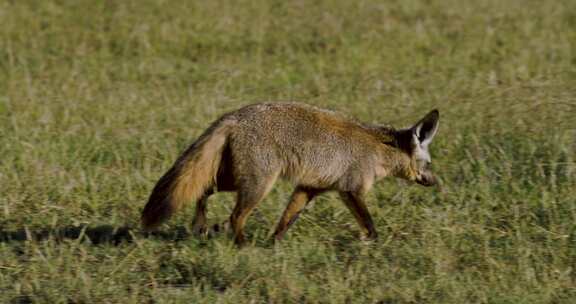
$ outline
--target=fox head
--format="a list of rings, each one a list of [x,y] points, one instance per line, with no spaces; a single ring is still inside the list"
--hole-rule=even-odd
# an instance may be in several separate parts
[[[432,186],[437,184],[437,181],[430,169],[431,163],[431,157],[428,149],[438,129],[439,121],[439,114],[438,110],[433,110],[410,128],[399,130],[396,137],[399,148],[408,155],[407,163],[405,163],[401,171],[399,169],[398,177],[413,181],[425,186]]]

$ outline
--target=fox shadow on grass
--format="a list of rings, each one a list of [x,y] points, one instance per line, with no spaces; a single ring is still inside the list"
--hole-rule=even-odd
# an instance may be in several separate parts
[[[95,245],[102,244],[109,244],[116,245],[133,242],[136,236],[146,238],[151,238],[172,241],[179,241],[188,239],[192,237],[192,233],[185,227],[175,227],[169,230],[156,232],[142,233],[140,229],[127,226],[114,226],[105,224],[96,226],[85,225],[57,227],[30,229],[26,228],[15,230],[5,230],[0,227],[0,243],[33,241],[52,240],[58,241],[82,239],[84,241],[88,241]]]

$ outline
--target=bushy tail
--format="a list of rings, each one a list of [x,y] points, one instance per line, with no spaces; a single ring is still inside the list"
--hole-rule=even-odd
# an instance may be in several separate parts
[[[195,142],[181,155],[172,167],[160,179],[155,186],[143,211],[141,219],[142,227],[146,230],[150,230],[156,227],[166,220],[186,202],[198,200],[206,191],[210,187],[214,185],[220,163],[230,129],[230,123],[221,120],[216,122]]]

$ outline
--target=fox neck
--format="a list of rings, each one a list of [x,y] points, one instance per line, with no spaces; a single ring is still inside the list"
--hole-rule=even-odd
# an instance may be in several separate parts
[[[412,171],[411,159],[408,154],[407,154],[399,148],[387,145],[383,145],[382,148],[378,154],[378,158],[376,162],[375,175],[377,181],[383,178],[390,176],[406,178],[411,177],[416,178],[416,173]]]
[[[392,176],[413,181],[416,180],[418,173],[415,169],[417,167],[412,156],[413,149],[411,141],[412,139],[412,131],[409,129],[404,129],[382,128],[379,133],[384,133],[392,138],[390,141],[386,142],[381,146],[378,163],[380,165],[376,169],[376,178],[380,179],[388,176]]]

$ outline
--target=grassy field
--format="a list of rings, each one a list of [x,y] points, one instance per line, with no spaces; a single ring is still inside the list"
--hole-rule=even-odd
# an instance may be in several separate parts
[[[576,1],[495,0],[449,1],[336,1],[187,1],[183,0],[71,1],[0,0],[0,303],[522,303],[575,303],[576,289]],[[249,246],[238,251],[226,235],[202,241],[189,235],[193,207],[182,211],[154,235],[143,235],[138,228],[139,214],[155,182],[188,144],[219,115],[248,103],[273,100],[296,100],[337,110],[367,122],[387,122],[399,127],[407,126],[436,106],[442,114],[440,130],[431,148],[435,171],[443,180],[443,189],[429,189],[391,179],[380,183],[369,196],[369,207],[381,237],[370,245],[356,240],[359,230],[352,216],[334,194],[318,197],[278,246],[272,246],[268,238],[286,203],[292,185],[280,182],[248,221]],[[220,193],[210,199],[209,216],[214,223],[226,220],[234,204],[234,196]]]

